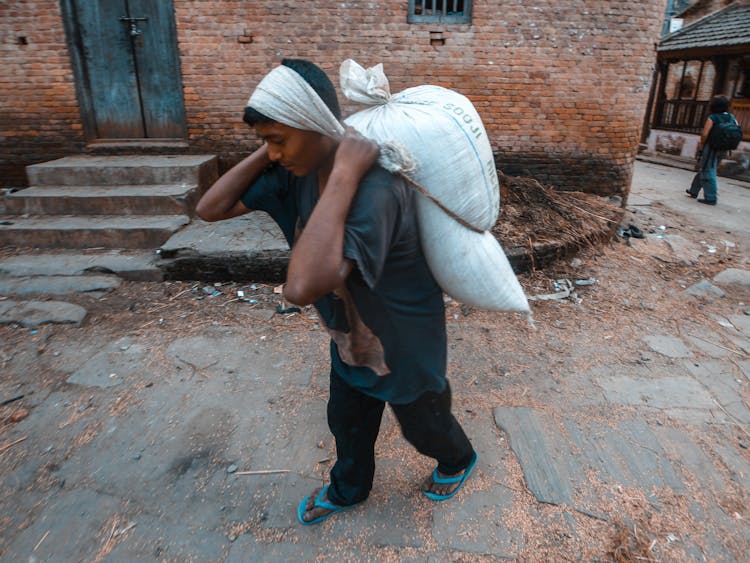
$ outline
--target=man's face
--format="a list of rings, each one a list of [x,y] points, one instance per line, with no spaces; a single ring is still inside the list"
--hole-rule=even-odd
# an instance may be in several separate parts
[[[317,171],[333,156],[335,147],[333,141],[329,138],[316,132],[297,129],[277,122],[259,123],[254,126],[256,133],[267,143],[269,159],[273,162],[277,162],[296,176],[304,176]]]

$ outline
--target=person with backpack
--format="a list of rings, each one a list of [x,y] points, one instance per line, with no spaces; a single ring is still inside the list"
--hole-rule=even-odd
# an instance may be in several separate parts
[[[726,151],[736,149],[742,139],[742,130],[734,116],[728,112],[730,102],[728,97],[721,95],[713,96],[709,106],[710,112],[702,131],[699,148],[700,155],[698,166],[698,171],[693,180],[690,188],[686,190],[691,198],[697,198],[702,188],[705,197],[698,199],[700,203],[711,205],[717,205],[717,168]]]

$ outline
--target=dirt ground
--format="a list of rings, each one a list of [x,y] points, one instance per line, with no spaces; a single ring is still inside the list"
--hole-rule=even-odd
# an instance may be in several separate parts
[[[523,317],[468,308],[449,300],[445,314],[449,327],[449,372],[460,419],[469,422],[499,406],[530,406],[575,417],[579,421],[613,421],[633,415],[633,406],[611,404],[579,409],[589,394],[600,392],[580,376],[597,367],[618,365],[625,369],[659,361],[644,352],[643,335],[660,333],[695,334],[717,317],[749,313],[750,295],[734,292],[723,298],[693,298],[681,291],[730,267],[748,268],[750,245],[721,230],[692,229],[689,220],[656,205],[627,213],[622,225],[633,223],[654,237],[644,240],[621,238],[588,248],[549,267],[519,276],[527,295],[553,293],[555,280],[595,280],[593,284],[578,286],[572,299],[533,302],[534,330]],[[18,439],[12,430],[54,392],[71,388],[51,351],[129,336],[152,344],[149,354],[157,365],[172,337],[198,335],[213,326],[249,327],[262,322],[269,335],[321,333],[315,341],[322,352],[326,341],[311,310],[271,315],[281,302],[272,284],[178,282],[128,283],[111,293],[65,297],[87,308],[90,315],[81,328],[47,324],[32,330],[11,326],[0,326],[0,369],[14,365],[22,351],[33,349],[37,359],[30,374],[12,370],[0,380],[0,398],[24,397],[0,407],[0,477],[23,465],[35,451]],[[697,516],[692,503],[708,507],[718,504],[730,521],[745,522],[750,518],[750,492],[738,484],[717,495],[699,482],[687,482],[687,492],[658,491],[660,502],[656,504],[644,489],[608,488],[592,477],[592,489],[602,488],[594,515],[571,511],[565,507],[538,503],[526,488],[521,468],[513,455],[505,455],[500,464],[504,472],[499,476],[480,470],[470,488],[477,492],[498,484],[512,492],[513,502],[502,519],[523,537],[516,559],[530,561],[687,561],[695,556],[679,538],[691,536],[691,545],[711,561],[712,547],[702,532],[713,525]],[[747,424],[684,424],[654,411],[643,416],[651,423],[676,425],[699,442],[750,442]],[[379,547],[353,537],[340,539],[340,553],[397,561],[434,553],[435,545],[428,540],[422,548]],[[744,523],[735,529],[717,528],[724,551],[740,562],[750,550],[749,528]],[[378,456],[387,459],[410,459],[409,449],[390,420],[378,443]],[[115,392],[105,402],[114,418],[135,408],[149,380],[145,379],[139,387]],[[686,264],[658,237],[659,233],[678,234],[703,251],[693,264]],[[231,535],[250,534],[260,543],[280,540],[251,516],[226,532]],[[29,492],[43,502],[42,492],[55,487],[54,467],[46,467],[29,483]],[[738,362],[750,359],[750,351],[709,336],[706,340],[735,352],[728,359],[737,361],[737,378],[745,378]],[[107,522],[101,537],[102,557],[128,534],[112,537],[118,522]],[[93,425],[70,441],[66,456],[87,445],[102,428]],[[465,561],[495,560],[494,556],[453,552],[438,560]],[[407,462],[401,470],[408,475],[427,468],[423,462]],[[319,373],[310,395],[325,398],[325,386]],[[211,377],[204,369],[190,364],[186,369],[194,379]],[[424,507],[415,516],[416,526],[427,525],[430,508]],[[305,349],[288,349],[288,354],[303,365]],[[508,444],[501,430],[486,430],[496,442]],[[483,369],[477,373],[466,368],[476,361]],[[293,529],[280,534],[288,541],[297,532]],[[748,385],[741,399],[749,405]],[[745,460],[750,460],[746,446],[741,452]],[[0,540],[0,556],[6,544]]]

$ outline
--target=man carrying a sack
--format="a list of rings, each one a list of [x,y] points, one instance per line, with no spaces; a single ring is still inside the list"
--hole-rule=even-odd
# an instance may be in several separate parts
[[[248,102],[244,118],[265,144],[221,177],[206,193],[197,206],[198,215],[209,222],[227,219],[258,209],[268,212],[280,227],[292,249],[284,293],[287,301],[302,306],[314,304],[331,337],[330,396],[327,409],[328,423],[336,442],[337,460],[330,473],[330,483],[301,501],[297,513],[301,524],[316,524],[367,499],[372,486],[375,466],[374,447],[386,402],[390,404],[405,438],[421,453],[437,460],[437,467],[421,486],[424,494],[432,500],[446,500],[456,494],[475,466],[478,456],[451,411],[451,392],[446,376],[446,326],[442,292],[431,274],[421,250],[415,208],[415,194],[402,179],[379,166],[388,151],[340,124],[340,111],[334,86],[318,66],[303,60],[285,60],[261,81]]]

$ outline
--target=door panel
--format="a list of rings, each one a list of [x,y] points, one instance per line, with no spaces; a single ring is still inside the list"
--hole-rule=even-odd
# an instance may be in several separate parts
[[[126,0],[108,0],[104,2],[93,2],[82,0],[75,3],[76,13],[88,81],[94,122],[96,127],[95,136],[99,138],[136,138],[144,136],[136,71],[132,53],[130,38],[125,31],[126,27],[118,18],[127,14]]]
[[[149,20],[138,25],[142,33],[135,42],[134,51],[135,62],[138,74],[145,131],[145,136],[151,138],[169,138],[184,136],[184,102],[181,88],[175,86],[180,84],[180,69],[176,49],[176,35],[172,0],[129,0],[130,17],[147,16]]]
[[[82,113],[87,137],[91,140],[184,139],[186,135],[185,113],[172,0],[61,0]],[[137,21],[134,28],[120,18],[147,18],[147,21]]]

